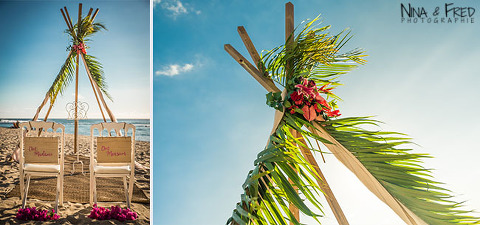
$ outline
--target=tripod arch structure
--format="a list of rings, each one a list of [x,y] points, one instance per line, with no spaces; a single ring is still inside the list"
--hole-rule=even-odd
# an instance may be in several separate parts
[[[88,46],[86,44],[91,36],[102,29],[106,29],[103,24],[94,22],[99,11],[98,7],[94,12],[91,7],[86,16],[82,18],[82,2],[79,5],[77,24],[73,24],[69,13],[66,7],[60,10],[67,27],[66,33],[71,37],[71,44],[68,49],[69,51],[66,59],[50,88],[47,92],[43,101],[38,108],[32,120],[36,122],[43,107],[49,102],[49,107],[43,121],[47,121],[56,99],[59,93],[62,94],[65,89],[70,82],[75,78],[75,90],[74,111],[73,115],[74,123],[74,152],[76,153],[78,149],[78,110],[79,106],[78,95],[78,87],[80,59],[84,66],[104,122],[106,122],[106,119],[103,108],[112,122],[118,122],[108,106],[104,98],[104,94],[111,99],[106,89],[106,85],[102,65],[96,59],[96,57],[87,54],[87,50]]]
[[[294,30],[294,6],[290,2],[285,5],[285,44],[270,51],[261,57],[243,26],[238,27],[238,32],[253,62],[251,63],[228,43],[223,48],[256,80],[267,90],[267,105],[276,109],[273,128],[266,146],[258,155],[254,163],[255,167],[248,174],[243,186],[244,192],[227,222],[228,225],[247,224],[300,224],[300,212],[320,222],[320,218],[323,213],[321,204],[318,198],[323,194],[339,225],[350,224],[347,219],[313,155],[314,150],[321,153],[320,145],[313,146],[312,141],[320,142],[376,196],[387,205],[408,225],[445,224],[480,224],[480,219],[461,209],[463,205],[452,200],[449,191],[439,186],[440,182],[432,181],[430,171],[421,165],[421,159],[430,157],[426,154],[411,153],[409,147],[410,139],[401,133],[393,132],[365,130],[364,125],[378,125],[378,121],[365,117],[353,117],[341,118],[335,102],[338,98],[333,92],[334,86],[341,85],[337,78],[364,63],[364,50],[357,49],[343,53],[339,51],[350,38],[349,32],[344,31],[332,36],[328,32],[329,26],[316,28],[315,23],[318,18],[306,23],[304,30]],[[283,86],[283,91],[276,84]]]

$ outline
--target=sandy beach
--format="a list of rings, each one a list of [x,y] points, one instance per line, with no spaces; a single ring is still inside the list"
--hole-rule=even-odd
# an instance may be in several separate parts
[[[60,219],[55,221],[45,222],[27,221],[23,221],[15,219],[16,214],[21,205],[21,201],[19,196],[12,196],[13,191],[19,182],[19,163],[8,159],[17,147],[19,140],[19,130],[11,128],[0,128],[0,224],[34,224],[38,223],[47,224],[150,224],[150,208],[149,204],[145,203],[132,202],[131,209],[137,213],[139,217],[134,221],[126,222],[122,222],[115,220],[109,220],[101,221],[88,218],[91,208],[89,204],[74,202],[64,201],[63,206],[59,206],[59,211]],[[142,191],[149,202],[150,196],[150,142],[140,141],[136,141],[136,161],[139,165],[135,171],[135,184]],[[65,134],[65,176],[70,176],[73,160],[75,157],[73,151],[73,134]],[[84,168],[87,174],[85,176],[89,177],[87,164],[90,148],[90,137],[86,136],[79,136],[79,148],[82,159],[86,165]],[[27,200],[27,207],[34,207],[51,210],[55,205],[54,201],[41,201],[30,197],[30,190]],[[109,207],[113,205],[118,205],[121,207],[127,207],[125,202],[107,202],[98,204],[102,207]],[[77,176],[83,176],[78,172],[80,171],[77,166]],[[33,183],[35,177],[31,177]]]

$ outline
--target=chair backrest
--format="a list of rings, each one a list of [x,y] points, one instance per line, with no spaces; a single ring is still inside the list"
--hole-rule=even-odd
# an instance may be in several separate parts
[[[134,125],[122,122],[122,123],[111,122],[109,123],[102,123],[91,125],[91,164],[96,163],[100,164],[105,163],[113,163],[132,164],[134,163],[135,135],[135,127]],[[99,136],[95,138],[94,131],[97,128]],[[107,136],[103,136],[104,131],[107,131]],[[129,130],[131,130],[131,136],[128,136]],[[96,141],[96,151],[94,147],[95,139]],[[113,131],[115,136],[111,136]],[[96,158],[96,161],[92,160]]]
[[[59,164],[59,162],[63,162],[64,148],[64,135],[65,129],[64,125],[52,122],[36,121],[31,121],[27,122],[19,123],[20,131],[20,142],[21,152],[20,163],[22,167],[24,163],[51,164]],[[59,128],[61,130],[60,137],[51,135],[56,133]],[[59,138],[60,140],[60,148],[59,145]]]

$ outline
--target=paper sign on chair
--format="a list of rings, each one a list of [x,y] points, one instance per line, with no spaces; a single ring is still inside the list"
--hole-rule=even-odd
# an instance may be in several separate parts
[[[58,137],[24,137],[24,149],[25,163],[39,163],[54,164],[58,164]]]
[[[131,163],[131,137],[97,137],[97,163]]]

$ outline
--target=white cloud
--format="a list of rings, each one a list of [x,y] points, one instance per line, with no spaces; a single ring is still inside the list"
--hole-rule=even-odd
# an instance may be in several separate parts
[[[162,0],[153,0],[153,6],[154,8],[161,3]]]
[[[195,9],[187,4],[184,5],[180,0],[167,0],[162,3],[161,2],[161,7],[169,12],[170,14],[169,16],[173,17],[175,20],[177,16],[184,14],[193,13],[194,13],[198,15],[202,12],[201,11]],[[154,0],[154,6],[159,3],[163,0]]]
[[[165,9],[166,9],[173,13],[174,18],[175,17],[179,15],[188,13],[187,9],[183,6],[182,2],[178,1],[175,1],[171,4],[166,3]]]
[[[192,70],[193,70],[194,66],[193,64],[189,64],[187,63],[182,66],[178,64],[173,64],[166,66],[161,70],[156,71],[155,74],[157,75],[174,76],[178,75],[182,73],[188,72]]]

